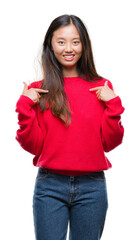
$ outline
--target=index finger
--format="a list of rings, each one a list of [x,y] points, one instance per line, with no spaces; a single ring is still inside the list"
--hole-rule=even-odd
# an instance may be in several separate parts
[[[49,91],[47,90],[41,89],[35,88],[36,91],[40,93],[45,93]]]
[[[89,91],[96,91],[102,88],[103,87],[97,87],[89,89]]]

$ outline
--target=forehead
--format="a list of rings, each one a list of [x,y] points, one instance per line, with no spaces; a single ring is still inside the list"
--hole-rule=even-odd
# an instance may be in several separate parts
[[[76,27],[74,26],[76,25],[71,24],[69,25],[58,28],[55,32],[54,30],[53,36],[56,38],[62,38],[60,37],[65,38],[80,38],[79,32],[78,31]]]

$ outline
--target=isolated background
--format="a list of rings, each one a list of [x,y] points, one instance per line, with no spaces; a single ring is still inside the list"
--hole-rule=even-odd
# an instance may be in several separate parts
[[[125,128],[125,135],[123,144],[107,155],[114,167],[106,172],[108,192],[109,207],[104,231],[102,240],[140,239],[139,224],[140,206],[139,182],[140,154],[139,155],[140,143],[139,137],[140,129],[139,97],[140,77],[139,71],[140,53],[140,36],[139,32],[140,26],[139,1],[119,0],[108,0],[78,1],[72,0],[68,1],[26,0],[22,1],[18,0],[4,0],[0,7],[0,91],[1,116],[0,119],[0,140],[1,154],[0,165],[1,169],[0,174],[0,220],[1,222],[0,239],[4,240],[11,239],[17,240],[34,239],[34,232],[32,210],[32,199],[37,168],[32,165],[32,155],[24,151],[15,140],[16,130],[18,129],[17,120],[17,116],[15,112],[15,106],[23,88],[23,81],[30,82],[41,79],[39,61],[42,43],[48,27],[52,20],[58,16],[64,14],[74,14],[80,17],[84,22],[88,29],[92,43],[94,57],[98,73],[108,79],[112,82],[116,93],[121,97],[125,110],[122,118],[122,122]]]

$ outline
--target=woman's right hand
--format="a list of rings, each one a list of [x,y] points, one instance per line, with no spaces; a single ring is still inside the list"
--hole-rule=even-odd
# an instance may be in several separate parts
[[[22,94],[23,95],[28,97],[35,103],[39,103],[39,98],[41,97],[39,93],[47,93],[48,91],[49,90],[45,90],[36,88],[32,88],[28,89],[28,87],[27,83],[23,82],[24,84],[24,88]]]

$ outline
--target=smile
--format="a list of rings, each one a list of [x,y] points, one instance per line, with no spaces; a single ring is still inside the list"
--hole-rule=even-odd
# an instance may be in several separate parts
[[[74,55],[65,55],[63,56],[66,61],[72,61],[74,59]]]

